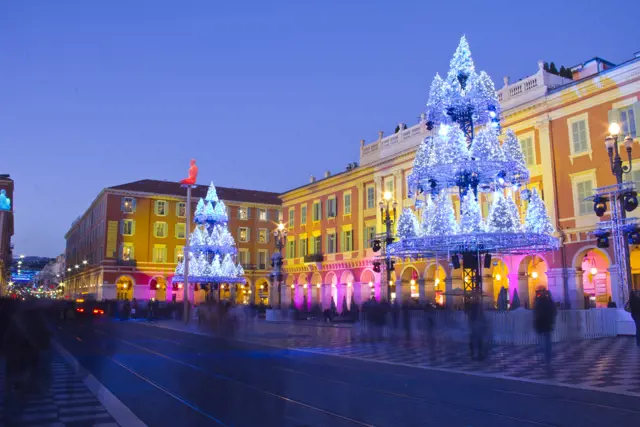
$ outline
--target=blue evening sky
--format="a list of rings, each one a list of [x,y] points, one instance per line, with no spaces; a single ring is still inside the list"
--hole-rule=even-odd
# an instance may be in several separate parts
[[[635,0],[534,1],[449,1],[251,0],[1,0],[0,9],[0,173],[10,173],[15,180],[15,253],[54,256],[64,251],[64,235],[73,220],[85,210],[103,187],[146,178],[178,180],[186,174],[190,157],[198,159],[201,183],[281,192],[306,183],[311,175],[321,176],[325,170],[342,171],[347,163],[358,160],[359,139],[374,140],[378,130],[392,131],[398,122],[415,123],[426,101],[430,82],[437,70],[443,74],[462,34],[467,34],[477,68],[486,70],[499,87],[505,74],[516,80],[535,72],[538,58],[570,67],[596,55],[617,63],[630,58],[640,47],[637,30],[640,2]]]

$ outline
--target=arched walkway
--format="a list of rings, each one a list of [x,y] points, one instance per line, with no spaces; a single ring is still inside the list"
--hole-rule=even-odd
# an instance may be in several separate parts
[[[548,267],[547,263],[543,257],[538,255],[524,257],[520,262],[518,269],[519,277],[526,277],[527,283],[527,297],[520,295],[521,303],[527,302],[527,308],[533,308],[536,292],[542,289],[548,290],[548,282],[547,273]]]
[[[263,278],[256,280],[256,285],[254,299],[254,303],[259,305],[260,304],[268,305],[269,301],[269,294],[270,292],[268,279]]]
[[[492,262],[490,271],[493,284],[492,294],[493,300],[497,306],[499,299],[501,290],[505,288],[505,301],[508,305],[509,301],[509,272],[507,264],[501,259],[495,258]]]
[[[116,281],[116,298],[119,300],[126,300],[130,301],[133,297],[135,282],[132,276],[124,275],[119,277]]]
[[[332,271],[326,274],[325,283],[323,287],[323,307],[332,308],[337,307],[337,297],[338,299],[337,290],[337,286],[338,280],[336,274]]]
[[[379,300],[379,286],[376,286],[376,280],[375,273],[370,269],[366,269],[362,272],[360,280],[362,291],[362,299],[363,303],[366,299],[376,298],[376,295]]]
[[[167,300],[167,280],[162,276],[156,276],[151,278],[149,285],[150,293],[151,298],[155,299],[155,300],[163,302]]]
[[[322,275],[318,272],[314,272],[309,283],[310,288],[311,300],[311,306],[317,305],[324,309],[322,306]]]
[[[400,275],[401,279],[401,287],[402,295],[400,295],[400,300],[404,302],[409,297],[417,302],[419,298],[418,280],[419,278],[419,273],[417,268],[413,265],[409,265],[404,267]]]
[[[591,246],[582,248],[577,252],[573,260],[573,264],[576,271],[576,280],[582,279],[581,287],[584,294],[585,308],[590,307],[606,307],[611,295],[611,283],[609,269],[611,262],[608,253],[601,249]]]
[[[340,313],[346,310],[350,310],[353,300],[354,291],[353,287],[354,281],[354,277],[353,273],[349,270],[345,270],[342,274],[340,280],[340,285],[338,289],[338,312]]]
[[[435,302],[440,305],[444,305],[444,298],[443,294],[445,290],[446,272],[444,268],[441,264],[433,262],[426,267],[424,273],[424,279],[425,283],[427,300]]]

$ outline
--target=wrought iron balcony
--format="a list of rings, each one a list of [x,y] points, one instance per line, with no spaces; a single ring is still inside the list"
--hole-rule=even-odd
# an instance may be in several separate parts
[[[137,261],[135,260],[129,260],[117,259],[116,261],[116,265],[121,266],[127,266],[136,267],[137,265]]]
[[[304,256],[304,262],[306,263],[319,262],[323,262],[324,258],[324,254],[322,253],[317,253],[313,254],[308,254]]]

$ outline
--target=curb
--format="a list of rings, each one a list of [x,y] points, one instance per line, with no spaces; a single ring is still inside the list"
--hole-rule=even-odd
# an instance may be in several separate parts
[[[123,427],[146,427],[146,424],[140,420],[137,416],[87,370],[83,368],[77,359],[60,344],[57,340],[52,338],[51,343],[56,350],[71,367],[77,375],[81,377],[84,384],[104,407],[107,411],[118,424]]]

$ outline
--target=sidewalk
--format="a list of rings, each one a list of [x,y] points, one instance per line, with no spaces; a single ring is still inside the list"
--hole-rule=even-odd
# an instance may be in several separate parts
[[[375,344],[357,339],[348,328],[326,328],[288,323],[276,324],[271,322],[257,321],[251,329],[239,330],[234,339],[253,343],[321,354],[446,371],[564,386],[582,389],[611,392],[640,397],[640,348],[636,346],[634,337],[617,337],[566,342],[554,344],[553,376],[549,377],[545,371],[538,348],[534,346],[493,346],[487,360],[480,362],[471,360],[468,345],[463,343],[437,342],[431,349],[419,343],[387,340]],[[205,335],[212,335],[198,328],[195,322],[186,325],[178,321],[164,321],[150,325]]]
[[[53,353],[49,360],[43,360],[42,367],[36,378],[29,387],[22,390],[9,393],[3,387],[0,391],[0,425],[23,427],[87,427],[91,426],[100,427],[115,427],[119,426],[103,406],[82,381],[57,353]],[[5,385],[5,366],[4,359],[0,359],[0,381]]]

